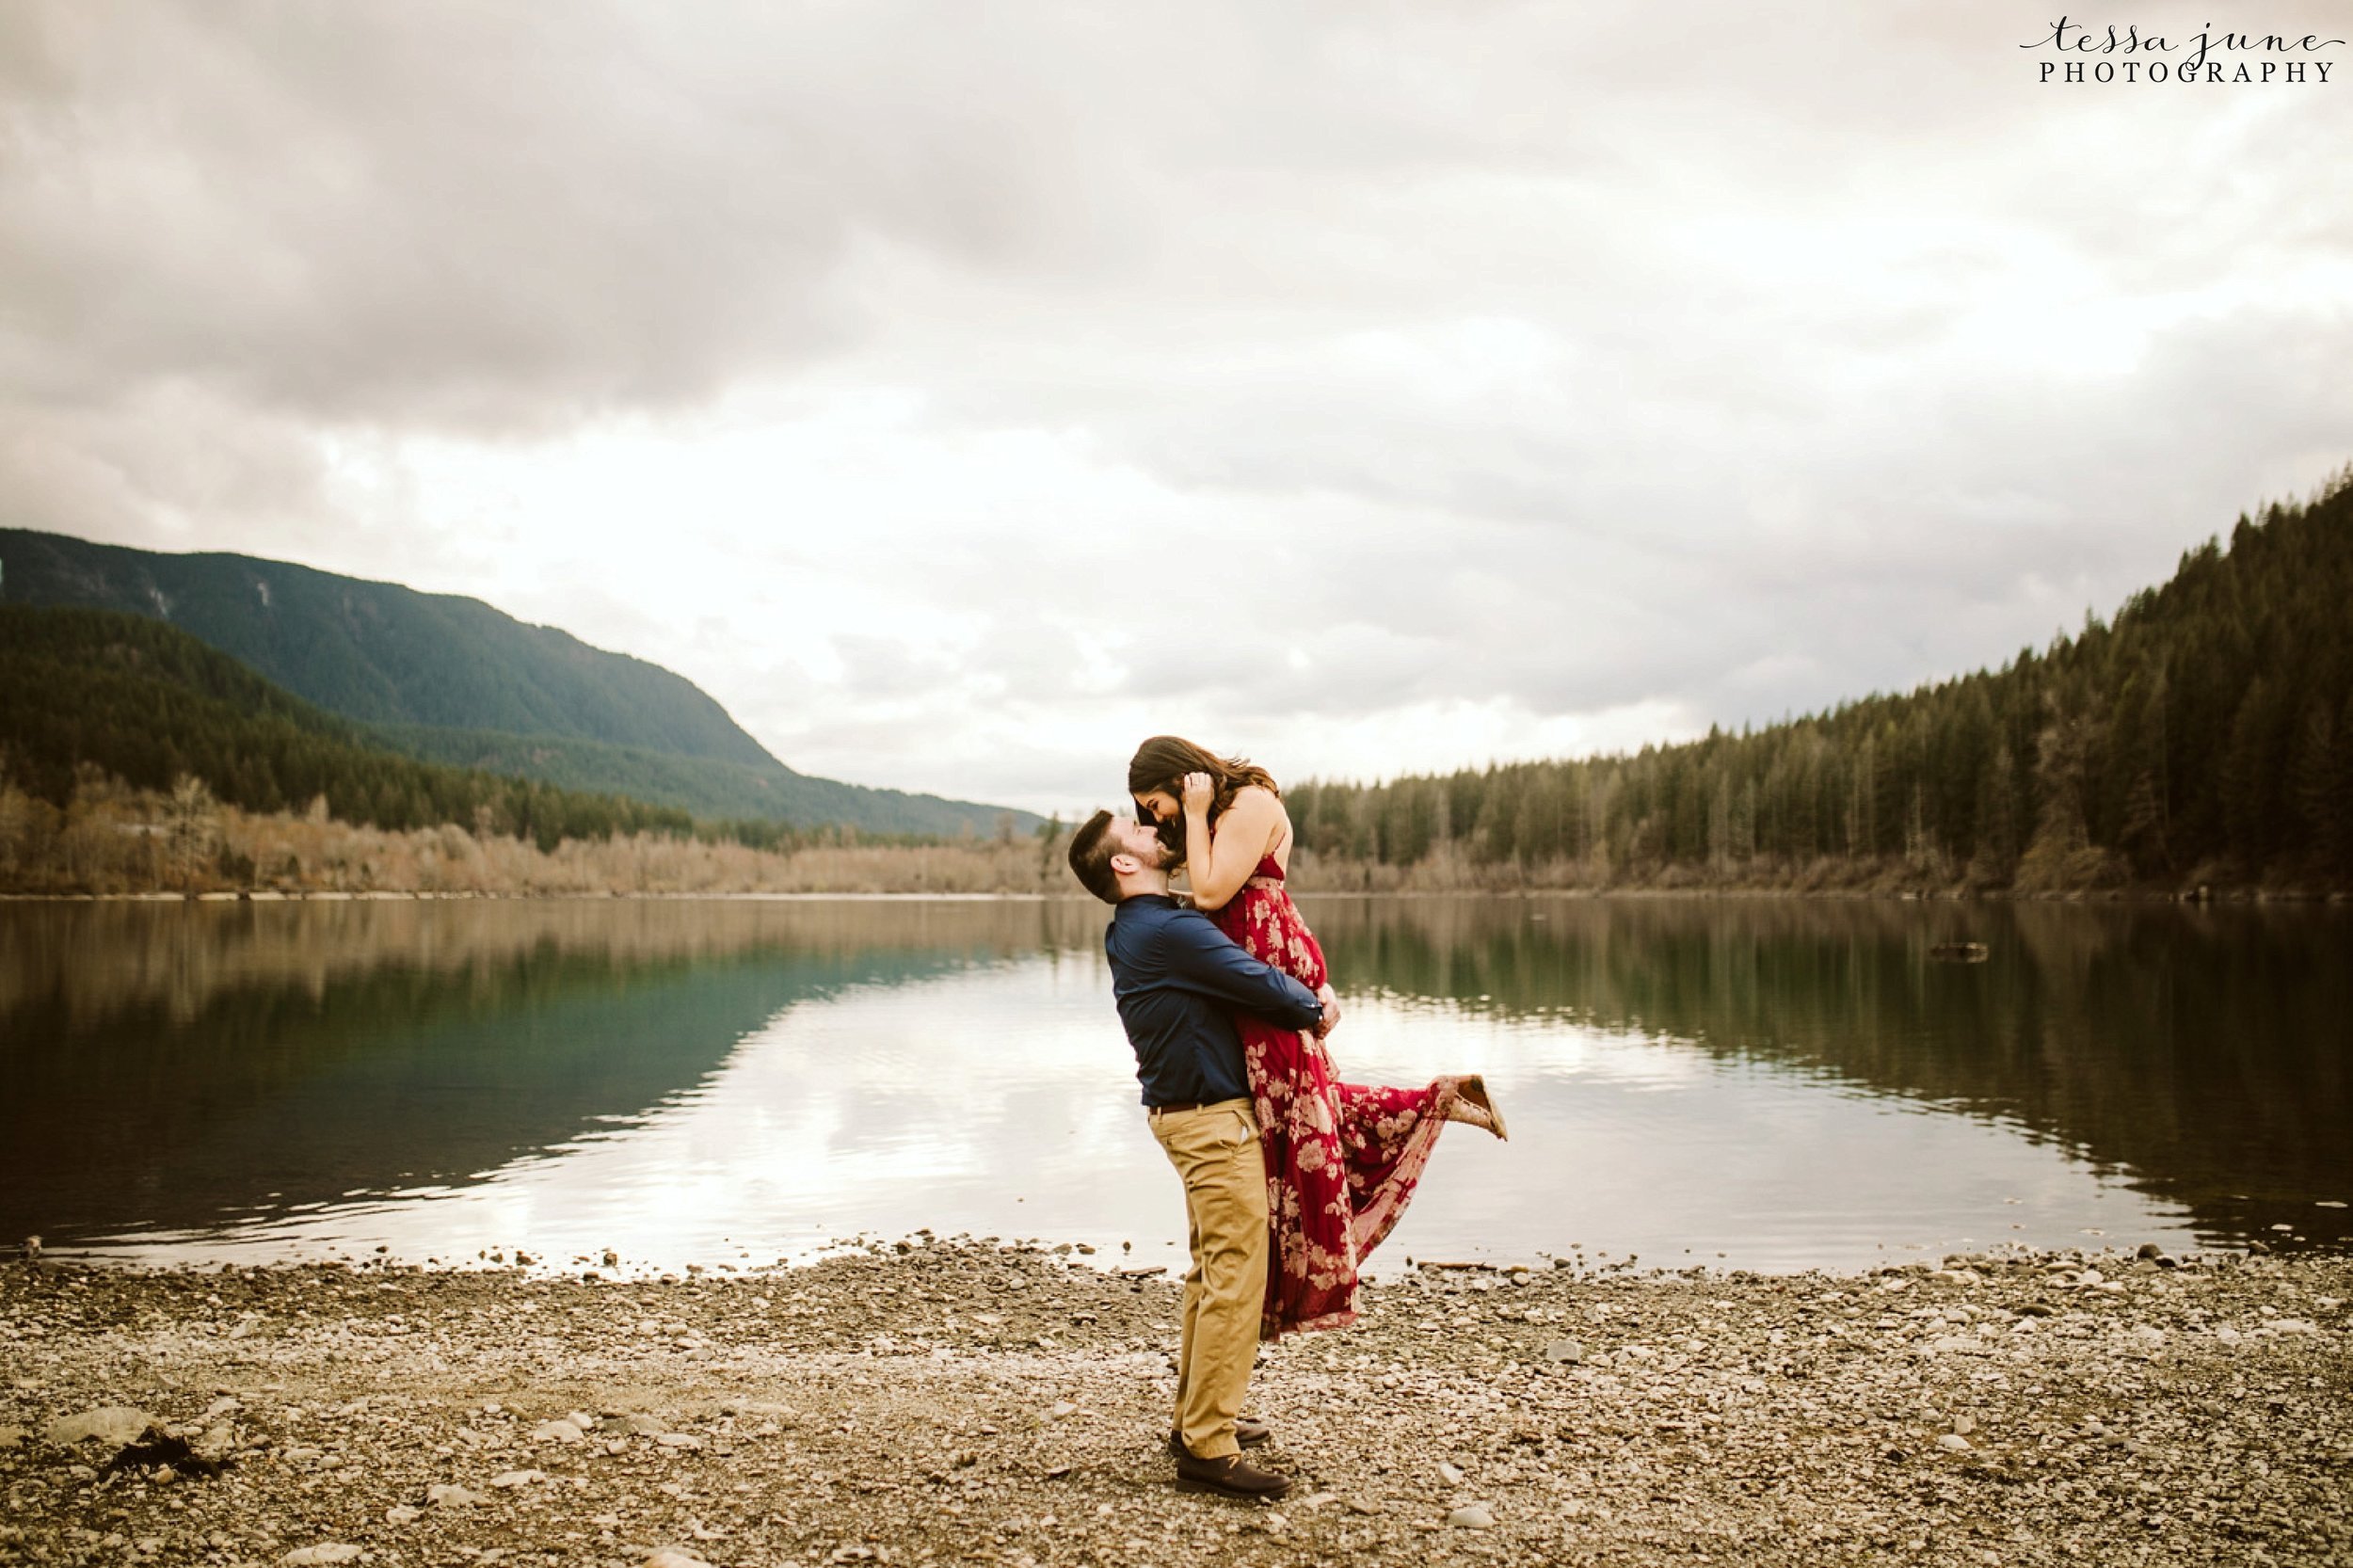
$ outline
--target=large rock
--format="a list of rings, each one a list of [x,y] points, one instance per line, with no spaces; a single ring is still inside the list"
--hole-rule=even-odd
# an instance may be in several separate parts
[[[102,1440],[110,1446],[120,1447],[136,1442],[154,1419],[147,1412],[128,1407],[98,1407],[50,1422],[44,1432],[50,1442],[65,1447],[92,1439]]]

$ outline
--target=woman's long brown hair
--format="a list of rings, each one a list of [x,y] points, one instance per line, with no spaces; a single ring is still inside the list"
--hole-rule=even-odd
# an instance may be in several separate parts
[[[1241,758],[1221,758],[1194,743],[1179,737],[1163,735],[1150,738],[1137,748],[1128,769],[1128,788],[1132,798],[1155,791],[1164,791],[1182,803],[1182,779],[1187,773],[1206,773],[1211,777],[1215,789],[1209,813],[1212,824],[1223,814],[1241,789],[1257,785],[1280,797],[1280,790],[1269,773]],[[1158,835],[1179,854],[1184,848],[1184,825],[1181,814],[1158,824]]]

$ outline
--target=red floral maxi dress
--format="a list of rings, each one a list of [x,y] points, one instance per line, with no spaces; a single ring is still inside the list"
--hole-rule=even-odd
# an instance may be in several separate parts
[[[1346,1327],[1354,1323],[1358,1264],[1386,1237],[1403,1212],[1457,1096],[1459,1080],[1444,1077],[1418,1090],[1340,1083],[1325,1045],[1312,1034],[1286,1031],[1245,1015],[1237,1016],[1268,1172],[1272,1247],[1260,1336],[1273,1340],[1284,1333]],[[1326,982],[1324,954],[1288,894],[1281,867],[1270,855],[1214,920],[1224,932],[1252,955],[1316,989]]]

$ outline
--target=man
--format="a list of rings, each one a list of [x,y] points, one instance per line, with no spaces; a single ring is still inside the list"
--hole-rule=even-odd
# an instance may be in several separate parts
[[[1268,1264],[1268,1195],[1265,1170],[1233,1010],[1243,1010],[1285,1028],[1325,1033],[1338,1018],[1338,1002],[1327,984],[1318,993],[1245,953],[1196,910],[1178,906],[1169,889],[1169,851],[1150,826],[1100,810],[1077,831],[1068,855],[1080,884],[1115,908],[1105,940],[1120,1017],[1132,1047],[1152,1130],[1185,1185],[1192,1265],[1185,1283],[1173,1444],[1179,1487],[1250,1498],[1279,1498],[1289,1480],[1244,1461],[1240,1446],[1265,1440],[1264,1427],[1238,1421],[1257,1350]]]

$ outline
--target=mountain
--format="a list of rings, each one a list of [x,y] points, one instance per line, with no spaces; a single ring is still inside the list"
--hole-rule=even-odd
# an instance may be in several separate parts
[[[574,791],[626,794],[706,818],[763,818],[809,826],[839,823],[871,832],[942,836],[994,833],[1008,815],[1018,832],[1040,821],[1031,813],[814,777],[788,769],[742,729],[714,699],[680,675],[641,660],[594,648],[557,629],[525,624],[479,600],[330,574],[296,565],[227,553],[164,554],[20,529],[0,529],[0,604],[106,609],[168,621],[313,705],[368,728],[375,743],[419,760],[540,779]]]
[[[408,756],[459,767],[547,779],[569,789],[598,792],[680,807],[700,819],[724,821],[767,819],[805,826],[844,823],[876,834],[954,837],[968,829],[984,838],[996,833],[1009,817],[1019,833],[1032,832],[1042,820],[1031,813],[837,781],[792,772],[773,760],[759,765],[547,735],[521,736],[488,730],[376,725],[369,732],[382,744]]]
[[[311,705],[172,626],[119,611],[0,605],[0,776],[23,783],[33,794],[61,805],[75,791],[80,768],[91,764],[141,789],[168,790],[183,773],[202,779],[221,801],[259,813],[301,808],[321,795],[342,820],[396,830],[454,824],[534,839],[546,850],[564,838],[587,839],[637,831],[687,832],[692,825],[683,811],[549,786],[538,781],[436,765],[378,750],[364,728]]]

